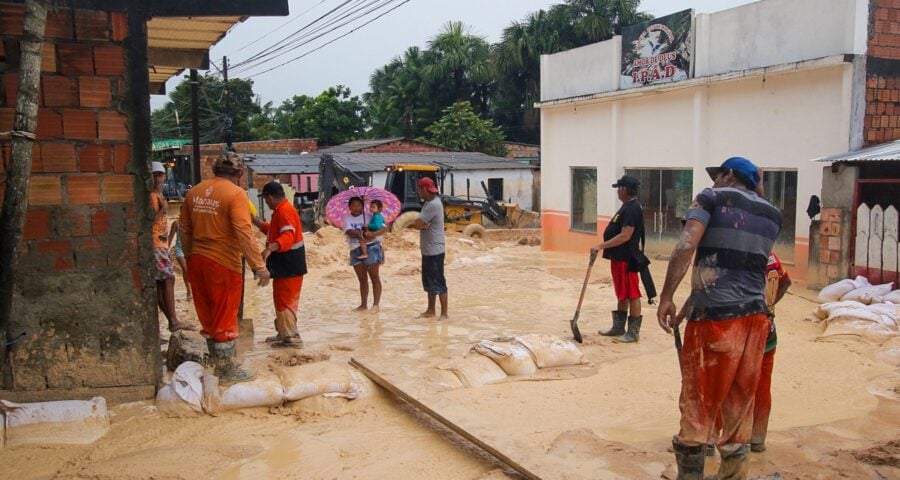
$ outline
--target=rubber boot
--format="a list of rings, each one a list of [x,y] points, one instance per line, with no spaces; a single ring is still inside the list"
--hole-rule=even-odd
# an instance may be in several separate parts
[[[251,380],[255,377],[256,373],[251,370],[241,368],[236,362],[236,341],[232,340],[227,342],[212,342],[211,355],[214,361],[215,369],[215,373],[219,378],[220,385],[227,385],[239,382]]]
[[[623,336],[612,339],[614,342],[621,343],[633,343],[639,341],[639,336],[642,320],[642,316],[631,316],[627,318],[627,331]]]
[[[705,445],[688,446],[681,443],[677,440],[677,437],[673,437],[672,443],[675,454],[677,466],[677,480],[703,480],[705,457],[704,451]]]
[[[718,480],[744,480],[748,477],[749,463],[749,455],[750,447],[746,444],[730,444],[719,447],[721,461],[717,477]]]
[[[603,336],[612,336],[616,337],[625,334],[625,325],[627,318],[627,311],[611,311],[612,316],[613,324],[612,328],[605,332],[603,331],[597,332]]]

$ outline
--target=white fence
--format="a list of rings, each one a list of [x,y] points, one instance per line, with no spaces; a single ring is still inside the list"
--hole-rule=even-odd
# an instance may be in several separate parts
[[[900,254],[900,231],[898,231],[898,211],[893,205],[884,210],[879,204],[873,207],[863,204],[857,208],[855,246],[855,273],[866,276],[873,283],[897,282],[900,272],[898,265],[898,254]]]

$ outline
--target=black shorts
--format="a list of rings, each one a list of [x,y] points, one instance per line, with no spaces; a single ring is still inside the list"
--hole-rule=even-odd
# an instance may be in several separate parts
[[[447,294],[448,291],[444,274],[444,269],[445,253],[428,256],[422,255],[422,282],[424,290],[429,294],[434,295],[440,295]]]

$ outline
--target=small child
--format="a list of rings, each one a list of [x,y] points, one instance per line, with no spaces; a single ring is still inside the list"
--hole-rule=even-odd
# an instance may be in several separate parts
[[[383,217],[381,213],[383,206],[382,202],[378,199],[370,201],[370,208],[371,218],[368,224],[365,228],[368,231],[372,232],[381,230],[385,225]],[[365,238],[361,236],[360,241],[361,254],[357,257],[360,259],[368,258],[367,251],[367,247]]]

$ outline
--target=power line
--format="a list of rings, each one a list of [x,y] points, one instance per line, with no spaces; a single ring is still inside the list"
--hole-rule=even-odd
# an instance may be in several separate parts
[[[274,33],[291,23],[292,23],[301,18],[307,13],[311,11],[324,3],[327,0],[321,0],[316,4],[309,8],[293,18],[283,23],[277,27],[273,30],[245,45],[237,50],[232,54],[240,52]]]
[[[258,73],[246,77],[250,78],[256,77],[294,62],[307,56],[347,36],[392,12],[409,2],[410,0],[403,0],[402,2],[395,6],[358,26],[335,38],[315,48],[287,61]]]

